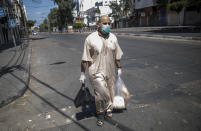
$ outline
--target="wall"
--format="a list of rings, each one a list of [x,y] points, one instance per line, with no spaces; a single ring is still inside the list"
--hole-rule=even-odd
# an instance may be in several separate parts
[[[169,26],[174,25],[201,25],[201,13],[199,13],[196,11],[186,11],[182,10],[178,15],[175,11],[171,11],[169,10],[167,15],[168,25],[171,25]]]
[[[185,13],[184,24],[187,25],[199,25],[200,27],[201,23],[201,12],[199,13],[196,11],[186,11]]]
[[[168,19],[167,17],[168,23],[168,25],[178,25],[179,23],[179,17],[180,19],[179,14],[175,13],[177,12],[172,11],[168,11],[168,16],[167,14]]]
[[[147,8],[146,8],[139,10],[138,14],[139,14],[138,20],[139,26],[152,26],[157,25],[157,13],[154,9],[153,11],[153,7],[149,7]]]

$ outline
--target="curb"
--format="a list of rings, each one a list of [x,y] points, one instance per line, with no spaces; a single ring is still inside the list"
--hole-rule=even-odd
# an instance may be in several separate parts
[[[118,33],[112,32],[116,35],[121,36],[126,36],[137,37],[141,38],[140,37],[142,38],[147,37],[145,38],[160,39],[167,39],[176,40],[180,40],[195,41],[201,41],[201,36],[199,37],[189,37],[175,36],[161,35],[144,34],[140,34],[126,33]],[[76,32],[72,33],[67,33],[70,34],[89,34],[93,32],[83,32],[81,33]]]
[[[27,80],[26,78],[26,81],[24,82],[25,86],[25,87],[17,92],[16,95],[13,96],[8,98],[7,99],[0,102],[0,108],[2,108],[2,107],[7,105],[14,101],[20,97],[23,96],[26,91],[27,90],[29,86],[27,85],[29,85],[30,77],[30,62],[31,62],[30,60],[32,52],[32,48],[30,42],[26,48],[28,48],[28,56],[26,66],[27,66],[27,70],[25,70]]]
[[[139,34],[125,33],[113,33],[117,35],[127,36],[142,37],[152,38],[163,39],[171,39],[184,40],[188,40],[201,41],[201,37],[189,37],[175,36],[161,35],[157,35],[143,34]]]

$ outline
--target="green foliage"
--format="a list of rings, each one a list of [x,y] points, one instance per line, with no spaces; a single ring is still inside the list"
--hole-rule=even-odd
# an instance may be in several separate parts
[[[174,2],[168,4],[168,8],[171,10],[176,11],[178,13],[184,8],[186,4],[186,0],[183,0]]]
[[[157,4],[161,5],[165,5],[169,3],[167,2],[170,0],[157,0],[157,2],[156,0]]]
[[[48,32],[49,30],[49,24],[48,19],[44,19],[43,23],[40,25],[39,26],[39,31],[42,32]]]
[[[197,12],[200,12],[201,8],[201,0],[187,0],[186,2],[186,6],[187,8],[190,7],[194,8]]]
[[[123,16],[123,10],[121,9],[122,7],[122,2],[119,4],[118,4],[115,2],[110,2],[109,8],[110,7],[112,11],[111,17],[112,16],[118,17]]]
[[[100,11],[99,6],[98,6],[95,11],[95,13],[96,13],[100,14]]]
[[[134,0],[125,0],[123,3],[123,8],[124,14],[128,14],[130,11],[131,15],[134,11]]]
[[[58,8],[55,8],[51,9],[49,14],[48,15],[48,19],[46,19],[42,22],[44,23],[40,25],[40,31],[50,31],[54,28],[52,27],[59,27],[59,29],[61,29],[65,27],[67,27],[68,24],[72,24],[73,19],[72,12],[72,11],[75,6],[74,0],[53,0],[58,6]]]
[[[58,15],[57,13],[58,19],[57,17],[58,21],[58,25],[60,29],[61,28],[65,27],[69,24],[71,24],[73,20],[72,11],[75,6],[75,4],[73,0],[54,0],[55,2],[58,6]]]
[[[80,29],[86,26],[84,25],[86,24],[80,23],[74,23],[73,25],[73,29]]]
[[[168,8],[173,11],[176,11],[178,13],[184,8],[189,8],[189,7],[193,8],[193,9],[198,11],[198,13],[201,9],[201,0],[176,0],[169,2],[169,0],[157,0],[157,2],[160,8],[160,6],[163,6],[168,5]]]
[[[53,27],[57,27],[59,25],[58,16],[59,11],[58,13],[58,8],[52,8],[50,11],[49,15],[48,13],[48,18],[50,26],[51,31],[53,28]]]
[[[28,28],[29,28],[29,29],[35,25],[36,21],[30,20],[29,19],[26,23]]]
[[[110,2],[109,8],[110,7],[112,10],[112,14],[109,15],[111,16],[115,16],[121,18],[125,16],[131,15],[134,14],[134,9],[135,11],[134,6],[134,0],[120,0],[120,4],[119,4],[116,2]]]

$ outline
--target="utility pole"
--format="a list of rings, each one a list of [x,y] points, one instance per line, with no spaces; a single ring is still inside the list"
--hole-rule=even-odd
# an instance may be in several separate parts
[[[16,48],[16,40],[14,34],[14,30],[15,29],[11,28],[11,32],[13,40],[14,45]],[[11,14],[12,14],[11,17],[14,17],[12,16],[13,14],[13,10],[12,10],[9,8],[8,7],[9,11],[9,15]],[[10,16],[9,16],[9,20],[10,20]]]
[[[6,30],[5,31],[6,25],[4,23],[4,33],[3,31],[4,35],[3,33],[4,37],[4,40],[7,45],[8,42],[8,36]],[[6,17],[6,4],[5,0],[2,1],[3,6],[2,6],[4,10],[5,15]]]
[[[24,7],[22,9],[22,5],[23,5],[21,1],[20,0],[20,4],[19,4],[21,15],[23,18],[24,30],[27,37],[27,41],[29,44],[29,34],[28,34],[26,21],[27,21],[25,16],[25,12]]]

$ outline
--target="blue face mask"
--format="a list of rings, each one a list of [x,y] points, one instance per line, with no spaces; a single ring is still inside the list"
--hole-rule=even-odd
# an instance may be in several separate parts
[[[110,25],[102,25],[101,28],[101,32],[105,35],[109,34],[110,30]]]

